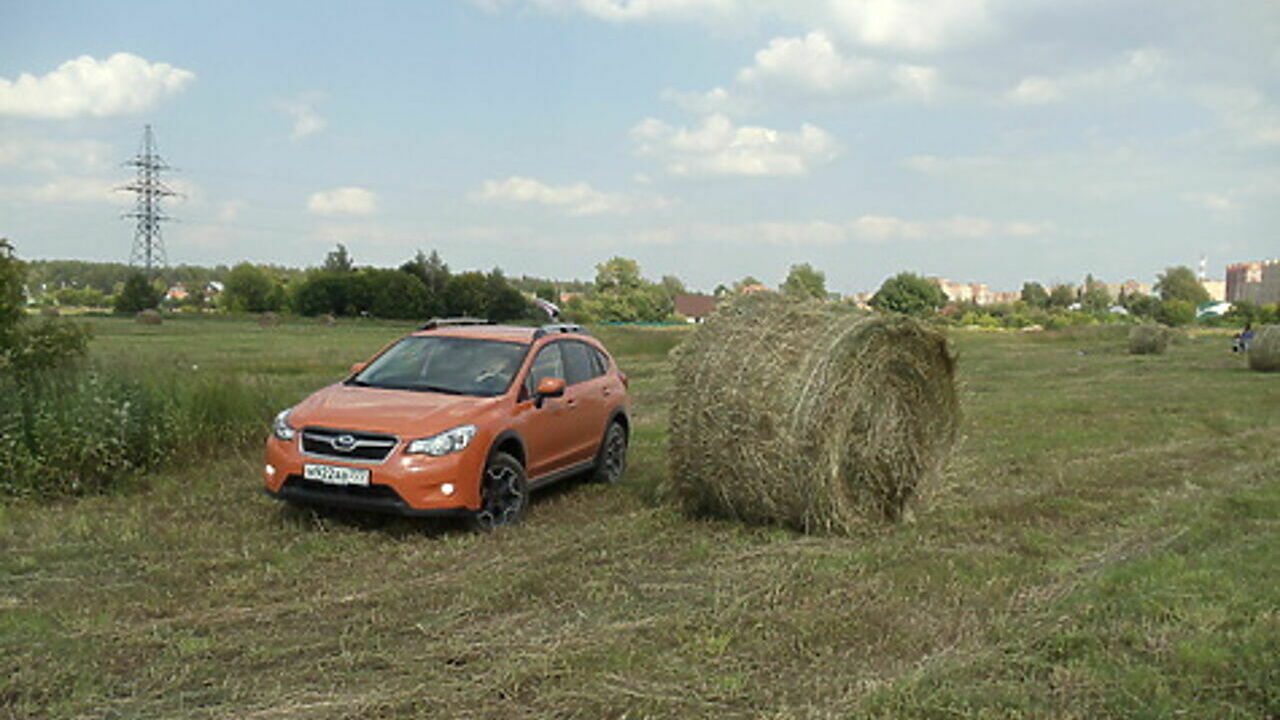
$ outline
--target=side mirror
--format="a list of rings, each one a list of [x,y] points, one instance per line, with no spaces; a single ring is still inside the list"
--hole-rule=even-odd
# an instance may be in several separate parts
[[[356,374],[360,372],[367,367],[368,363],[366,362],[358,362],[350,365],[350,372],[352,375]]]
[[[545,398],[561,397],[564,393],[566,385],[564,378],[551,377],[544,378],[538,383],[535,393],[535,406],[540,408]]]

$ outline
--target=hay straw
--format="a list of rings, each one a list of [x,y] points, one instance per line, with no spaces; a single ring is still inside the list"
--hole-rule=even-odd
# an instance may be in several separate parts
[[[1130,354],[1164,354],[1173,335],[1170,329],[1162,325],[1156,324],[1142,324],[1132,326],[1129,331],[1128,338],[1128,349]]]
[[[1258,329],[1249,344],[1248,353],[1248,362],[1250,368],[1257,371],[1272,372],[1280,371],[1280,325],[1267,325]]]
[[[135,321],[140,324],[149,325],[158,325],[162,324],[162,317],[159,312],[153,309],[147,309],[137,313],[135,317]]]
[[[783,524],[806,532],[845,533],[864,523],[897,519],[920,486],[939,475],[956,437],[960,413],[954,381],[954,359],[942,335],[909,318],[870,316],[840,311],[820,303],[797,303],[759,292],[723,305],[673,352],[676,384],[670,423],[671,487],[688,512],[733,518],[757,524]]]

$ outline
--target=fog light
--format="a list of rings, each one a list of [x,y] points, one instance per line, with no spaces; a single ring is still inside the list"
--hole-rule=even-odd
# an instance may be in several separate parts
[[[273,477],[276,473],[276,468],[270,464],[265,464],[265,471],[266,475]]]
[[[445,483],[440,486],[441,492],[447,496],[450,496],[454,493],[455,489],[454,485],[451,483]]]

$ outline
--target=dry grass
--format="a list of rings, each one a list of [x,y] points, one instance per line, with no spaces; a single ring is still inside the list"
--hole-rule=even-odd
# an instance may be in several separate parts
[[[688,338],[674,354],[675,397],[671,412],[671,482],[675,494],[690,512],[732,518],[759,524],[777,523],[808,532],[847,533],[866,523],[898,518],[919,487],[937,479],[955,439],[960,416],[954,380],[954,359],[943,336],[909,318],[872,316],[832,310],[827,304],[790,302],[772,294],[755,294],[723,306]]]
[[[1258,371],[1271,372],[1280,371],[1280,325],[1266,325],[1257,330],[1254,339],[1250,342],[1248,350],[1248,362],[1251,369]]]

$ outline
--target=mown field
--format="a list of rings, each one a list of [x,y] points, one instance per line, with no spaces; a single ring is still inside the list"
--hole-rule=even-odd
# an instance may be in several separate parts
[[[628,477],[618,488],[569,482],[541,494],[523,526],[490,535],[471,535],[455,526],[289,509],[260,493],[258,453],[230,447],[220,460],[172,468],[127,492],[63,501],[0,502],[0,718],[626,718],[1280,717],[1280,376],[1248,372],[1223,335],[1196,336],[1161,356],[1129,356],[1120,328],[1030,335],[956,332],[965,416],[962,442],[946,476],[905,523],[855,537],[827,538],[683,517],[661,501],[670,381],[666,354],[682,330],[602,329],[601,334],[632,378],[637,422]],[[287,324],[267,329],[247,322],[186,320],[151,328],[107,319],[95,321],[94,353],[135,363],[180,366],[200,373],[268,380],[282,398],[299,398],[404,331],[408,326]]]

